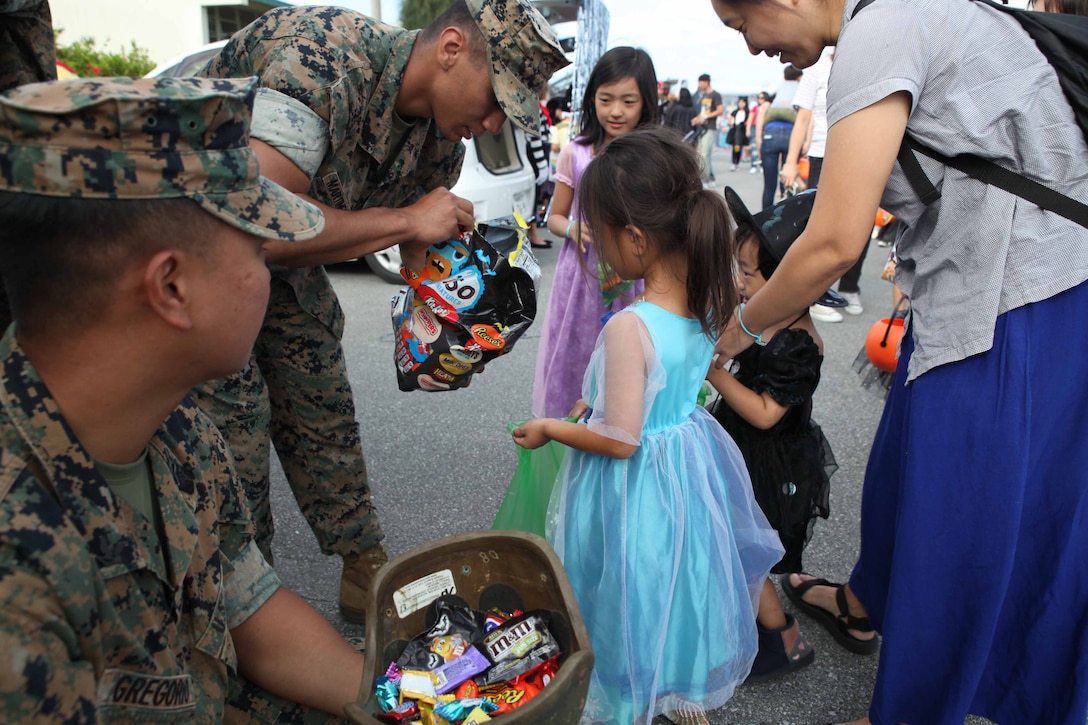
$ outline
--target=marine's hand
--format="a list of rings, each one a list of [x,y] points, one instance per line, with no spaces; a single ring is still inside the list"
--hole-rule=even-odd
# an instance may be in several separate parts
[[[410,224],[410,239],[401,243],[401,253],[407,267],[417,268],[408,262],[416,259],[421,260],[427,249],[433,244],[455,238],[461,233],[473,227],[475,221],[473,204],[469,200],[456,196],[443,186],[433,190],[403,210],[409,216]]]
[[[734,314],[720,338],[715,348],[716,359],[714,361],[714,367],[722,370],[730,360],[753,344],[754,340],[741,329],[736,314]]]
[[[541,447],[551,439],[545,434],[545,428],[550,419],[539,418],[528,421],[517,428],[511,433],[516,444],[527,449],[535,449]]]

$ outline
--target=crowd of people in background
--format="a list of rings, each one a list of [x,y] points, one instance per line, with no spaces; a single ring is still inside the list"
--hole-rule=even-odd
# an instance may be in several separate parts
[[[718,148],[731,155],[730,171],[738,171],[746,160],[751,174],[763,171],[765,178],[763,205],[764,209],[785,196],[792,184],[779,179],[779,168],[785,168],[787,150],[796,112],[793,98],[805,73],[789,64],[784,72],[784,80],[772,91],[761,91],[753,96],[743,95],[724,95],[712,87],[710,74],[700,74],[694,92],[684,81],[674,90],[675,81],[658,81],[658,102],[660,122],[681,132],[689,143],[697,147],[704,160],[704,182],[711,187],[717,182],[713,172],[711,154]],[[820,129],[812,126],[811,114],[801,126],[805,152],[800,155],[805,157],[814,134],[820,134]],[[762,149],[767,141],[767,152]]]

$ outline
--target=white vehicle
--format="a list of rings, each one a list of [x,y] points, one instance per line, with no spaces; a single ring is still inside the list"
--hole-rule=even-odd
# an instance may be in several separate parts
[[[526,139],[524,132],[506,122],[498,134],[464,140],[465,156],[460,176],[452,192],[473,202],[476,220],[481,221],[505,216],[517,211],[527,219],[532,215],[535,193],[535,177],[525,158]],[[158,66],[149,73],[147,77],[188,77],[196,75],[227,42],[219,41],[174,58]],[[400,274],[401,258],[397,246],[366,256],[367,265],[385,281],[401,285],[404,281]]]
[[[453,193],[473,202],[476,221],[483,221],[509,215],[516,211],[528,220],[533,213],[535,194],[535,175],[525,159],[526,140],[524,132],[507,121],[496,135],[488,134],[463,141],[465,148],[465,155],[460,177],[452,189]],[[401,257],[397,246],[366,256],[367,265],[384,280],[402,285],[404,281],[400,273]]]

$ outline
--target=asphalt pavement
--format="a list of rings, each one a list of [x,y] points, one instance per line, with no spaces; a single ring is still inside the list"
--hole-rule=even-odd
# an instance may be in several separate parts
[[[545,275],[538,319],[510,354],[494,362],[466,389],[445,393],[399,392],[396,382],[389,303],[397,287],[381,281],[360,262],[328,269],[347,318],[344,344],[373,494],[386,534],[385,546],[392,557],[440,537],[489,528],[515,467],[516,451],[506,424],[529,416],[532,380],[542,318],[560,244],[536,252]],[[860,283],[864,312],[837,323],[816,323],[826,346],[822,380],[816,394],[814,416],[829,439],[840,469],[832,478],[830,519],[818,521],[805,557],[805,569],[837,582],[847,579],[857,554],[860,494],[865,465],[884,399],[861,386],[851,366],[871,325],[891,312],[891,286],[878,278],[887,252],[872,242]],[[813,621],[799,614],[802,629],[817,651],[815,664],[796,674],[770,683],[740,687],[727,705],[709,716],[714,725],[803,725],[855,719],[865,714],[879,658],[850,655]],[[323,556],[291,493],[277,463],[273,460],[272,505],[277,531],[273,546],[276,567],[285,585],[304,596],[345,634],[363,636],[362,628],[342,621],[337,610],[340,559]],[[717,148],[714,159],[718,190],[731,184],[753,211],[760,208],[762,173],[750,174],[746,165],[732,173],[727,152]]]

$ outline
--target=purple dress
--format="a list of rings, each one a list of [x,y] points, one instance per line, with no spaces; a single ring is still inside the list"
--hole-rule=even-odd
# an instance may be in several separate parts
[[[566,417],[575,403],[580,398],[583,378],[598,337],[603,327],[602,317],[609,311],[618,311],[629,305],[643,293],[643,282],[639,280],[609,306],[605,305],[597,273],[598,259],[594,248],[590,245],[585,253],[579,252],[577,243],[568,237],[559,253],[536,361],[532,405],[533,417]],[[556,180],[576,190],[582,174],[592,158],[592,148],[579,142],[580,138],[564,147],[557,161]],[[576,197],[573,202],[570,217],[578,220],[578,205]]]

